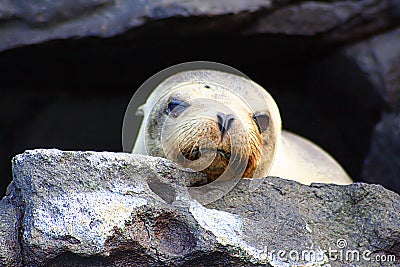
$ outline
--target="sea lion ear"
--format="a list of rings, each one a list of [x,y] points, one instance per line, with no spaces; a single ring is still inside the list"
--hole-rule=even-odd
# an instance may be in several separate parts
[[[269,114],[263,113],[255,113],[253,117],[253,118],[257,125],[260,132],[261,133],[265,131],[268,128],[270,119],[268,115]]]
[[[140,105],[136,111],[135,115],[138,116],[144,116],[144,112],[145,106],[147,104],[142,104],[141,107]]]

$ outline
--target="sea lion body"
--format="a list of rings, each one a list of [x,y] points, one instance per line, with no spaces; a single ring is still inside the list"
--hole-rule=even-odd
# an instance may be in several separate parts
[[[181,72],[173,75],[162,82],[155,88],[145,103],[139,110],[144,116],[142,124],[132,152],[136,154],[144,154],[169,158],[184,167],[203,172],[209,176],[211,181],[221,177],[222,181],[236,175],[247,178],[273,176],[294,180],[304,184],[309,184],[313,182],[343,184],[349,184],[353,182],[340,165],[326,152],[316,145],[304,138],[281,129],[281,120],[278,107],[273,99],[265,89],[247,78],[224,72],[213,70],[197,70]]]

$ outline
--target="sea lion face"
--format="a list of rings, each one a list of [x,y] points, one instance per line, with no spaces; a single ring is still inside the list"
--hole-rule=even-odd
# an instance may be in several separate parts
[[[151,108],[147,122],[146,130],[146,149],[150,155],[169,158],[184,167],[207,174],[210,182],[224,175],[228,178],[233,176],[248,177],[253,177],[261,159],[263,144],[263,136],[269,125],[269,115],[267,110],[253,110],[250,104],[245,101],[242,97],[230,89],[218,84],[199,82],[190,82],[177,85],[168,90],[155,101]]]

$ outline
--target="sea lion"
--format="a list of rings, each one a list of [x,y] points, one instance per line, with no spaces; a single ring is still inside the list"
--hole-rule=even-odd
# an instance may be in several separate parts
[[[293,133],[281,129],[281,119],[277,105],[269,93],[262,87],[251,80],[241,76],[221,71],[205,70],[184,71],[173,75],[161,82],[153,91],[143,106],[137,111],[144,116],[132,153],[170,158],[183,167],[206,173],[210,181],[219,180],[228,180],[234,177],[247,178],[273,176],[294,180],[304,184],[317,183],[351,184],[352,180],[338,163],[326,152],[315,144]]]

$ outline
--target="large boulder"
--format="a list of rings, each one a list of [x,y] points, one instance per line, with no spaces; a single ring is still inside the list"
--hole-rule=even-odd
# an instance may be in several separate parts
[[[362,179],[367,182],[374,183],[378,183],[397,192],[400,192],[400,157],[398,156],[400,152],[400,135],[399,128],[400,122],[398,113],[400,108],[400,29],[397,28],[381,34],[373,36],[367,39],[344,48],[341,52],[359,68],[364,75],[364,77],[370,81],[370,84],[385,102],[386,106],[380,122],[376,125],[372,134],[371,141],[368,154],[363,164]]]
[[[313,139],[338,159],[355,180],[360,180],[361,166],[367,152],[370,131],[378,120],[381,105],[372,108],[364,99],[376,96],[365,89],[372,85],[392,107],[398,105],[399,98],[398,37],[400,21],[400,2],[396,0],[370,0],[352,1],[348,0],[312,1],[261,0],[251,1],[178,1],[174,0],[134,1],[93,0],[25,1],[0,0],[0,50],[10,50],[0,54],[2,80],[0,98],[0,140],[4,140],[1,145],[0,158],[1,193],[11,179],[10,158],[28,148],[53,147],[67,149],[120,151],[119,129],[123,111],[133,92],[140,84],[157,71],[172,64],[201,58],[207,60],[223,62],[239,68],[272,93],[280,105],[285,127]],[[327,68],[317,72],[311,65],[335,55],[338,47],[344,48],[344,59],[336,65],[347,75],[336,77],[334,83],[325,78],[335,72],[330,61]],[[313,89],[311,83],[318,79],[326,80],[333,92],[324,86]],[[60,40],[40,45],[16,49],[11,48],[33,44],[39,44],[53,40]],[[358,75],[358,69],[365,73],[365,78]],[[356,94],[346,88],[355,88]],[[67,113],[63,121],[58,118]],[[99,94],[100,89],[107,93]]]
[[[335,41],[346,41],[375,33],[396,25],[400,16],[399,1],[391,0],[332,1],[296,1],[296,2],[277,0],[234,1],[226,0],[216,2],[211,0],[203,1],[192,1],[158,0],[154,1],[126,0],[117,1],[107,0],[74,1],[60,0],[56,2],[44,0],[36,1],[18,1],[2,0],[0,4],[0,19],[2,23],[0,30],[0,50],[8,49],[16,46],[39,43],[49,40],[82,37],[108,37],[120,34],[142,34],[142,26],[149,26],[148,30],[160,29],[164,34],[166,29],[174,28],[176,33],[188,33],[213,31],[223,33],[280,33],[297,36],[301,35],[308,36],[324,33],[324,40]],[[185,19],[176,24],[176,17]]]
[[[185,185],[204,180],[204,176],[182,169],[165,159],[122,153],[98,152],[65,152],[58,150],[32,150],[16,156],[13,160],[14,179],[0,205],[2,214],[8,213],[15,217],[5,220],[18,222],[12,227],[0,223],[2,234],[0,241],[20,248],[11,253],[9,248],[2,246],[0,250],[1,264],[5,266],[111,266],[284,266],[295,265],[320,266],[380,266],[384,260],[387,266],[397,266],[400,255],[400,196],[379,186],[359,183],[346,186],[319,184],[307,186],[295,182],[267,176],[255,191],[249,191],[250,179],[244,179],[229,193],[213,203],[203,206],[190,196]],[[22,252],[22,262],[17,261]],[[380,257],[382,262],[375,261]]]

